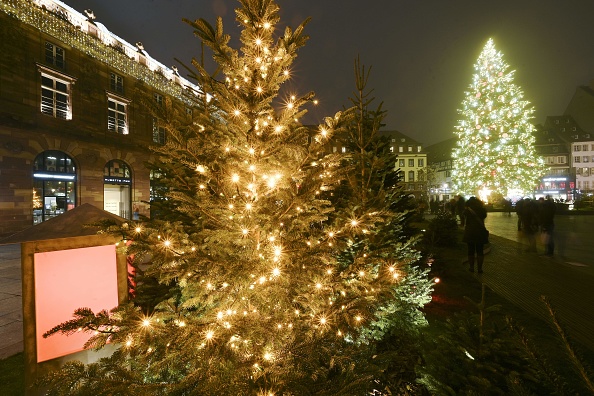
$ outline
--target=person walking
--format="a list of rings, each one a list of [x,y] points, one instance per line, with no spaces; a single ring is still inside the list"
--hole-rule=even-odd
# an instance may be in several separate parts
[[[484,223],[487,213],[483,203],[473,195],[466,202],[464,211],[465,225],[463,237],[463,241],[467,243],[468,253],[468,263],[470,272],[474,272],[475,264],[475,258],[476,256],[477,271],[479,274],[483,273],[484,253],[484,245],[488,243],[488,232],[485,227]]]

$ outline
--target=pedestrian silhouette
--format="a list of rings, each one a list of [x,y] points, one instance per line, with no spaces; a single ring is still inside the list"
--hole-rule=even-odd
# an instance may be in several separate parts
[[[488,243],[488,232],[485,227],[484,222],[487,215],[486,209],[480,200],[473,196],[467,200],[463,214],[465,219],[465,227],[463,237],[463,241],[467,243],[469,272],[474,272],[475,262],[476,257],[477,271],[479,274],[483,273],[484,253],[484,245]]]

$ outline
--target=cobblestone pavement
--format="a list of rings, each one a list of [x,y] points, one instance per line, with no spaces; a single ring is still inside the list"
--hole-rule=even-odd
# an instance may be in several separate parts
[[[22,301],[21,266],[20,255],[20,244],[14,244],[10,245],[0,245],[0,359],[6,358],[23,350],[23,334]]]
[[[541,295],[549,299],[572,338],[594,352],[594,249],[592,249],[591,230],[594,226],[594,216],[556,216],[557,232],[555,237],[559,254],[553,258],[548,258],[535,253],[526,252],[526,243],[523,239],[522,233],[518,233],[515,215],[510,216],[500,213],[489,213],[486,224],[491,233],[491,246],[484,265],[484,274],[476,276],[494,291],[520,307],[525,311],[536,315],[548,321],[548,317],[545,306],[540,300]],[[21,279],[20,244],[0,245],[0,359],[10,356],[23,350],[22,292]],[[544,252],[540,241],[537,246],[539,252]]]
[[[515,214],[507,218],[502,213],[490,213],[485,223],[491,234],[491,244],[490,251],[485,259],[484,274],[476,276],[494,291],[528,312],[550,321],[546,308],[540,299],[543,295],[549,299],[559,318],[571,337],[594,352],[594,257],[590,232],[582,232],[581,228],[589,228],[593,220],[594,216],[586,216],[576,221],[568,216],[556,216],[557,231],[555,238],[559,254],[552,258],[542,255],[544,249],[540,240],[537,244],[537,252],[527,252],[527,243],[524,239],[523,234],[518,232]]]

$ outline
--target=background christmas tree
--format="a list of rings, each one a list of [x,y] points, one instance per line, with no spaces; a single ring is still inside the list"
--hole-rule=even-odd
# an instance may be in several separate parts
[[[544,170],[544,161],[536,154],[534,146],[533,126],[530,122],[534,109],[524,100],[522,89],[513,83],[514,71],[508,71],[509,66],[504,62],[502,54],[496,50],[492,39],[489,39],[477,61],[472,82],[459,110],[461,117],[456,128],[458,142],[453,152],[454,162],[452,176],[454,190],[464,195],[479,195],[483,200],[487,200],[490,193],[495,192],[504,197],[521,197],[532,192]]]
[[[203,20],[189,21],[204,44],[211,48],[218,68],[212,75],[198,62],[194,62],[196,80],[205,92],[192,112],[167,100],[163,108],[154,108],[167,132],[166,145],[154,148],[160,157],[156,164],[166,196],[157,219],[116,230],[132,241],[127,252],[133,255],[140,279],[136,299],[109,312],[95,313],[83,308],[77,311],[74,319],[47,332],[73,332],[80,328],[97,332],[88,345],[100,348],[108,341],[120,346],[114,354],[94,364],[69,363],[42,381],[55,394],[164,394],[245,395],[364,394],[380,383],[389,362],[376,345],[390,332],[411,333],[425,321],[419,310],[429,300],[430,284],[425,272],[413,266],[419,255],[413,249],[414,239],[403,237],[399,225],[406,216],[398,212],[394,162],[379,158],[387,147],[375,138],[376,130],[365,123],[359,131],[369,143],[352,157],[342,154],[324,155],[328,140],[356,125],[353,109],[326,119],[315,132],[297,122],[313,99],[312,92],[302,96],[282,91],[297,51],[308,39],[303,33],[307,20],[294,30],[287,28],[279,39],[274,36],[279,6],[268,0],[242,0],[236,15],[242,29],[240,52],[230,48],[220,18],[214,27]],[[347,175],[353,170],[364,177],[339,197],[332,192],[349,183]]]

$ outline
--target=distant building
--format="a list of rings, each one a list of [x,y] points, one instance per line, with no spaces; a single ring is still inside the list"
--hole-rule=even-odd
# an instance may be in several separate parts
[[[427,192],[427,155],[423,148],[421,143],[398,131],[381,131],[379,135],[386,136],[390,139],[390,150],[398,155],[396,167],[400,172],[402,182],[406,191],[411,195],[420,200],[428,201]]]
[[[539,184],[534,194],[537,198],[549,196],[557,200],[566,201],[573,201],[575,193],[575,173],[572,167],[571,145],[569,139],[571,134],[575,134],[583,133],[573,118],[569,116],[548,116],[544,125],[537,125],[535,133],[535,144],[538,154],[542,156],[547,166],[547,173],[542,176]]]
[[[458,138],[454,137],[429,146],[425,148],[427,154],[428,170],[428,188],[430,201],[437,201],[439,202],[448,201],[453,198],[455,194],[452,189],[451,176],[453,168],[452,153]]]
[[[142,98],[152,98],[158,107],[168,98],[190,110],[198,95],[198,88],[179,76],[175,69],[166,67],[150,57],[140,43],[132,45],[109,32],[105,26],[95,20],[91,10],[84,15],[57,0],[1,0],[0,5],[0,50],[3,55],[0,60],[0,237],[9,235],[56,216],[85,202],[131,220],[135,206],[141,214],[148,215],[148,207],[143,203],[151,200],[151,175],[145,164],[150,158],[148,145],[165,143],[165,131],[142,103]]]

